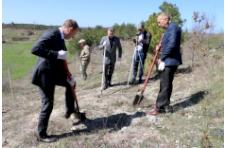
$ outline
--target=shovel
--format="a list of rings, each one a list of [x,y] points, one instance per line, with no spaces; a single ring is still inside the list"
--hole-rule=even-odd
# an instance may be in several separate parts
[[[106,44],[104,47],[104,52],[103,65],[103,70],[102,77],[101,90],[101,95],[103,91],[103,89],[104,85],[103,87],[104,83],[105,71],[105,63],[106,49]]]
[[[136,95],[133,102],[133,106],[136,107],[134,106],[139,105],[144,98],[143,94],[147,85],[149,78],[151,74],[151,72],[153,68],[157,57],[160,50],[162,46],[161,43],[162,45],[162,40],[164,33],[161,37],[160,41],[158,45],[159,47],[160,45],[160,49],[156,51],[155,55],[153,59],[153,61],[149,70],[143,86],[140,91],[139,89],[138,92],[141,91],[139,92],[141,93],[137,94]]]
[[[76,104],[77,108],[77,111],[76,109],[75,114],[76,118],[80,119],[81,121],[85,121],[86,120],[86,116],[85,113],[83,113],[79,112],[79,107],[76,95],[74,88],[74,86],[71,86],[72,94]],[[63,60],[63,62],[67,75],[68,79],[71,80],[71,77],[68,67],[66,60]]]
[[[131,75],[131,72],[133,67],[134,61],[136,50],[136,45],[134,51],[131,64],[128,78],[127,83],[128,86],[129,84],[130,79]]]

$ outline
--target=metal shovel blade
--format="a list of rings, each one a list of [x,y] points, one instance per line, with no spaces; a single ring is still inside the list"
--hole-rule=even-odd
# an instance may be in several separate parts
[[[134,99],[133,104],[134,107],[140,104],[141,102],[144,98],[143,93],[139,94],[137,94]]]
[[[86,114],[84,113],[79,112],[75,112],[75,117],[82,121],[85,121],[86,119]]]

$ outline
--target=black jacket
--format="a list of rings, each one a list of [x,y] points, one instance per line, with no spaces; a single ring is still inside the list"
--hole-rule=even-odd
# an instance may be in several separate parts
[[[143,44],[143,53],[145,53],[145,55],[148,51],[149,46],[151,41],[151,37],[152,37],[151,33],[150,33],[145,30],[144,33],[144,38],[142,42]],[[138,32],[137,31],[136,36],[141,34],[139,33],[141,32]],[[136,40],[134,39],[135,44],[136,42]]]
[[[66,50],[65,44],[63,39],[61,37],[60,30],[58,29],[50,29],[45,31],[32,48],[31,51],[32,54],[39,56],[34,71],[32,79],[32,84],[34,84],[43,88],[46,87],[54,85],[58,85],[65,86],[67,82],[67,77],[65,69],[63,64],[63,60],[57,59],[58,55],[58,51],[62,50]]]

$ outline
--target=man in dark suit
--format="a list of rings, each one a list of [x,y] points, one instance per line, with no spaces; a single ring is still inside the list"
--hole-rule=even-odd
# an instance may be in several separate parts
[[[66,87],[66,112],[65,117],[69,118],[71,114],[75,112],[74,105],[74,99],[72,95],[71,86],[75,86],[75,81],[73,78],[69,81],[67,77],[66,71],[63,64],[63,60],[66,60],[67,52],[65,44],[64,39],[70,39],[74,37],[77,32],[79,28],[77,22],[71,19],[67,19],[64,23],[59,29],[52,29],[46,30],[33,46],[31,50],[31,53],[39,57],[35,66],[32,80],[32,84],[36,85],[39,87],[42,104],[42,109],[40,113],[38,124],[38,137],[40,141],[45,142],[53,142],[57,140],[55,137],[50,136],[46,133],[48,125],[49,118],[53,108],[54,96],[55,85],[58,85]]]
[[[139,76],[139,83],[143,82],[142,81],[142,77],[144,72],[144,65],[147,54],[151,39],[151,33],[147,32],[145,29],[143,24],[141,24],[137,26],[138,32],[136,34],[136,38],[134,39],[134,43],[136,43],[136,51],[134,56],[133,69],[133,76],[130,82],[132,85],[135,82],[138,70],[138,65],[140,65]]]
[[[114,31],[113,27],[109,27],[108,30],[108,36],[106,36],[102,37],[101,42],[100,40],[100,45],[98,47],[100,50],[104,48],[105,45],[106,47],[105,64],[105,69],[104,84],[103,89],[105,90],[109,85],[109,87],[112,86],[111,81],[114,70],[115,65],[116,61],[121,61],[122,53],[122,47],[120,41],[120,39],[116,36],[114,36]],[[118,47],[118,58],[116,58],[116,50]],[[103,52],[104,54],[104,51]]]
[[[158,65],[158,70],[161,71],[160,80],[160,90],[156,101],[155,110],[147,113],[151,115],[156,115],[163,112],[167,111],[169,108],[171,94],[172,92],[174,75],[176,70],[178,66],[182,64],[181,54],[180,51],[181,35],[181,31],[180,27],[176,24],[170,21],[170,19],[168,15],[164,13],[162,13],[157,17],[158,26],[166,30],[162,40],[162,53],[160,58],[158,61],[159,67]],[[160,48],[157,44],[156,49],[157,50],[161,49]]]

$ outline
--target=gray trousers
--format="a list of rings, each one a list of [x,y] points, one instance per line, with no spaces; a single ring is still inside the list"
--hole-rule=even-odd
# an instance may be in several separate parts
[[[39,87],[42,104],[42,108],[40,114],[39,113],[38,129],[38,133],[40,137],[45,136],[46,136],[47,133],[46,133],[48,125],[48,120],[49,122],[50,115],[53,109],[54,100],[54,96],[55,86],[53,86],[55,85],[44,88]],[[74,99],[72,93],[71,88],[69,83],[67,83],[66,88],[66,100],[65,98],[66,106],[66,111],[67,113],[71,113],[75,111],[74,106]]]
[[[86,70],[90,62],[89,60],[85,61],[81,61],[80,70],[82,74],[83,79],[86,80],[87,79],[87,75]]]

